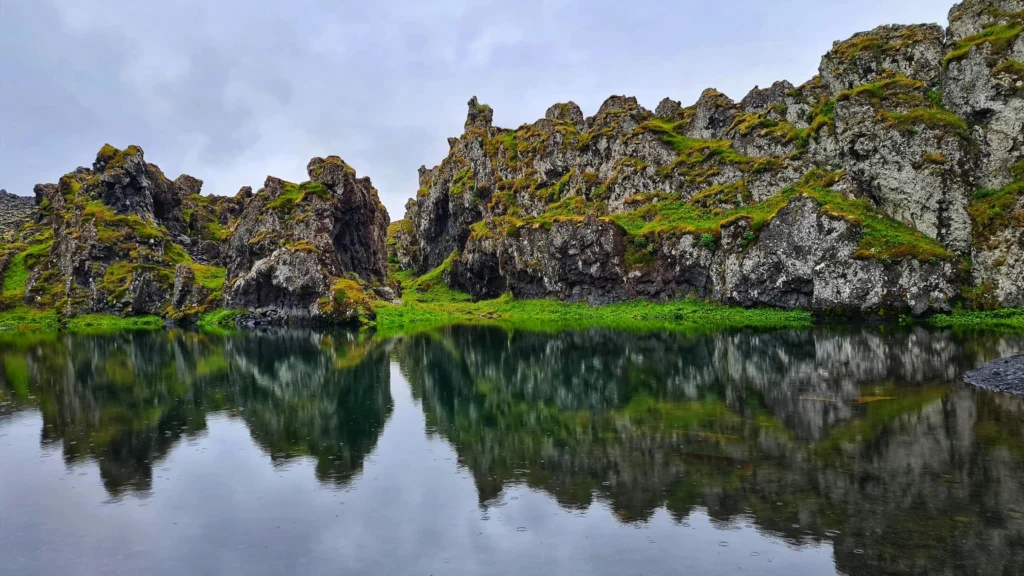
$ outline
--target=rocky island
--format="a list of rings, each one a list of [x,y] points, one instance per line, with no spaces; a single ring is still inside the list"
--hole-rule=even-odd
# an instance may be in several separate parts
[[[285,322],[354,323],[413,307],[435,316],[500,316],[510,303],[544,298],[583,306],[630,302],[703,302],[747,309],[791,310],[841,316],[926,316],[960,310],[1024,308],[1024,0],[969,0],[952,7],[948,29],[938,25],[884,26],[837,43],[822,59],[818,75],[799,87],[784,81],[753,90],[737,102],[710,88],[690,107],[666,98],[652,112],[627,96],[611,96],[590,118],[573,102],[552,105],[541,120],[513,129],[495,127],[492,108],[472,98],[462,136],[449,139],[450,152],[436,168],[419,168],[420,187],[401,220],[392,224],[371,183],[338,157],[315,158],[308,165],[309,182],[295,184],[270,177],[257,193],[246,187],[233,197],[200,195],[201,181],[186,175],[170,180],[135,147],[101,149],[91,168],[79,168],[52,184],[37,185],[32,211],[0,195],[2,310],[48,310],[63,319],[93,314],[150,315],[181,322],[217,314],[239,325]],[[497,299],[506,307],[473,304]]]

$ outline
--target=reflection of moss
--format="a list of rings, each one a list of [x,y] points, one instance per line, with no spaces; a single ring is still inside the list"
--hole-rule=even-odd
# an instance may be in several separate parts
[[[854,420],[832,430],[826,438],[816,444],[812,449],[815,454],[822,457],[831,457],[841,454],[843,446],[854,444],[868,442],[882,434],[884,430],[892,426],[903,416],[920,412],[927,406],[945,397],[950,389],[945,387],[931,387],[912,390],[888,387],[884,392],[874,391],[873,396],[892,396],[894,399],[861,404],[861,416]]]
[[[0,357],[0,362],[2,364],[7,384],[11,386],[16,396],[23,398],[28,396],[29,375],[28,362],[24,353],[13,352]]]

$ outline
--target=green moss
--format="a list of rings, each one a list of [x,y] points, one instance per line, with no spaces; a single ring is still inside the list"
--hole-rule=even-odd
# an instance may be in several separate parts
[[[1016,163],[1011,170],[1014,181],[1000,189],[982,189],[977,191],[968,206],[968,212],[972,219],[974,240],[977,245],[982,245],[999,232],[1011,226],[1024,226],[1024,212],[1016,209],[1017,204],[1024,195],[1024,161]]]
[[[979,33],[965,38],[957,43],[956,47],[942,59],[942,63],[945,68],[952,62],[960,60],[968,56],[972,48],[988,45],[990,55],[997,55],[1002,54],[1010,50],[1024,29],[1024,13],[1008,15],[1008,22],[991,26]]]
[[[889,127],[894,127],[906,131],[916,131],[921,126],[926,126],[934,129],[951,131],[967,137],[969,133],[969,128],[966,122],[956,114],[940,108],[916,108],[905,113],[891,112],[883,112],[883,117]]]
[[[467,295],[455,292],[452,299],[435,298],[428,302],[415,299],[410,289],[403,294],[404,304],[399,306],[382,303],[375,308],[377,330],[383,335],[414,331],[450,324],[496,324],[514,328],[548,331],[594,326],[632,330],[647,330],[658,329],[699,332],[739,328],[794,328],[811,326],[811,313],[800,311],[788,312],[769,309],[741,309],[688,300],[665,303],[639,301],[595,307],[580,303],[571,304],[552,300],[519,300],[506,296],[490,301],[472,302]]]
[[[1002,309],[989,311],[957,311],[951,314],[944,314],[931,317],[929,321],[933,326],[944,328],[967,330],[1000,330],[1018,332],[1024,332],[1024,309]]]
[[[266,204],[266,209],[271,210],[276,210],[291,213],[298,205],[302,204],[308,193],[321,198],[328,198],[330,193],[322,184],[315,182],[307,182],[300,184],[296,184],[287,182],[282,185],[282,190],[278,197]]]
[[[659,172],[664,175],[679,172],[684,172],[698,180],[702,180],[712,173],[706,170],[708,164],[713,164],[718,162],[735,166],[742,171],[754,173],[776,170],[785,165],[784,159],[772,157],[751,157],[745,156],[736,151],[729,140],[703,140],[691,138],[684,135],[685,121],[673,122],[665,119],[655,118],[640,125],[635,133],[650,132],[658,134],[664,142],[673,148],[677,154],[677,158],[669,164],[660,168]]]
[[[197,326],[201,329],[205,331],[221,332],[235,328],[235,319],[244,311],[235,309],[218,309],[202,315],[197,322]]]
[[[23,294],[26,288],[26,284],[29,274],[29,268],[26,262],[26,253],[22,252],[13,257],[5,270],[2,271],[3,277],[2,291],[0,294],[8,296]]]
[[[226,279],[226,269],[222,267],[213,266],[198,264],[192,264],[191,266],[195,274],[197,283],[207,289],[213,292],[217,292],[221,291]]]
[[[1013,59],[1008,59],[993,69],[992,76],[1008,76],[1013,83],[1024,82],[1024,63]]]
[[[927,90],[923,82],[908,78],[903,75],[895,75],[874,83],[866,84],[840,93],[837,97],[838,101],[857,100],[866,101],[878,110],[878,119],[888,127],[915,132],[922,126],[955,133],[965,138],[969,137],[969,127],[962,118],[942,107],[941,102],[941,94]]]
[[[14,335],[27,332],[56,332],[60,329],[56,314],[53,310],[42,310],[21,306],[10,310],[0,311],[0,338],[10,335]]]
[[[889,54],[900,54],[906,51],[911,45],[928,40],[931,36],[929,28],[924,26],[909,26],[896,29],[887,28],[881,33],[861,33],[850,39],[837,45],[831,52],[838,58],[852,65],[859,56],[868,55],[877,59]]]
[[[475,189],[476,183],[473,177],[472,168],[466,167],[455,174],[448,192],[454,196],[458,196],[468,190]]]
[[[721,227],[741,219],[748,219],[752,230],[758,231],[796,197],[812,197],[820,206],[822,212],[862,227],[862,238],[854,257],[897,260],[908,258],[923,260],[952,258],[951,254],[937,241],[884,215],[865,200],[851,199],[828,188],[841,177],[842,173],[815,170],[808,173],[799,184],[761,202],[726,208],[707,207],[701,198],[697,197],[689,202],[677,199],[660,201],[629,212],[603,216],[605,220],[621,225],[630,236],[654,236],[666,234],[687,234],[721,236]],[[580,219],[591,207],[576,204],[569,212],[566,205],[554,205],[560,210],[529,218],[501,217],[493,219],[489,229],[487,223],[479,223],[472,229],[475,236],[480,236],[515,225],[516,229],[564,220]]]

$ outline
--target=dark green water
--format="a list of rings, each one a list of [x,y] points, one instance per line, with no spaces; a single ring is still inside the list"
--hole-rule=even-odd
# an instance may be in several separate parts
[[[0,575],[175,574],[609,574],[782,574],[1024,574],[1024,400],[968,389],[959,383],[961,374],[991,359],[1024,350],[1022,336],[876,329],[749,332],[696,336],[599,330],[542,334],[483,328],[453,328],[383,342],[341,333],[284,332],[220,337],[183,332],[61,337],[57,341],[0,345]]]

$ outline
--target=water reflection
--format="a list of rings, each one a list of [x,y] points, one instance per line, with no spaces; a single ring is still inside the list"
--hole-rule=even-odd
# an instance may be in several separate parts
[[[640,526],[665,509],[680,526],[702,508],[720,528],[748,523],[797,547],[832,544],[837,568],[847,574],[1011,574],[1024,572],[1024,400],[969,390],[958,383],[961,374],[993,358],[1024,350],[1024,337],[989,334],[962,335],[918,329],[866,329],[728,333],[712,335],[638,334],[598,330],[545,334],[486,328],[455,327],[384,341],[366,335],[287,332],[220,337],[179,331],[88,337],[69,336],[48,342],[0,345],[0,415],[37,408],[43,417],[42,442],[60,446],[65,461],[96,460],[109,495],[152,491],[153,468],[179,441],[202,436],[209,412],[228,412],[244,420],[254,441],[277,463],[312,456],[318,480],[330,486],[347,486],[374,450],[392,411],[390,365],[397,362],[423,412],[429,433],[447,441],[472,477],[483,513],[506,502],[512,485],[551,495],[564,509],[587,510],[596,500],[605,503],[622,523]],[[416,484],[415,468],[389,482]],[[230,482],[232,470],[227,462],[217,475]]]
[[[343,486],[360,470],[365,457],[372,451],[392,409],[386,349],[376,346],[359,346],[354,335],[289,332],[222,337],[178,331],[151,333],[129,333],[110,336],[71,336],[27,346],[0,348],[0,398],[8,397],[9,409],[36,404],[43,415],[43,444],[60,444],[68,465],[84,459],[97,460],[105,487],[111,495],[151,490],[154,464],[183,438],[195,438],[205,432],[207,412],[229,410],[245,420],[255,441],[279,464],[301,455],[316,458],[318,479]]]
[[[584,509],[596,498],[608,503],[623,522],[643,522],[663,506],[681,523],[699,506],[725,526],[752,517],[761,528],[796,545],[818,541],[833,541],[838,569],[850,574],[901,573],[995,574],[1024,571],[1024,412],[1024,400],[973,392],[956,384],[962,373],[992,358],[1021,349],[1021,339],[989,335],[955,336],[947,332],[856,330],[690,336],[674,334],[633,335],[596,330],[552,335],[456,328],[404,340],[395,351],[431,425],[454,445],[463,464],[473,473],[483,506],[498,500],[508,485],[520,482],[553,495],[562,506]]]

